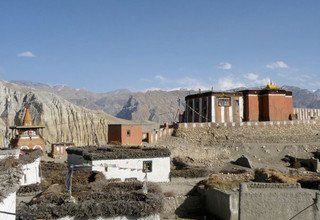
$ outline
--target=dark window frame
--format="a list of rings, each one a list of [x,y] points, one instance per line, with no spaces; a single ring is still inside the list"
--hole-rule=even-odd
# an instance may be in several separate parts
[[[218,98],[218,106],[223,107],[230,107],[231,105],[231,98],[229,97],[225,97],[221,98]]]
[[[142,168],[143,172],[146,173],[151,173],[153,169],[152,165],[153,166],[152,162],[154,161],[150,160],[147,160],[149,161],[143,161]]]

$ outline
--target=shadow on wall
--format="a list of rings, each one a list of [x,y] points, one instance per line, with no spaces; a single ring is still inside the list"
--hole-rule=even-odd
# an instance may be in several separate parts
[[[179,205],[175,212],[176,215],[180,218],[199,219],[199,216],[204,216],[205,211],[204,206],[205,208],[205,202],[204,197],[200,190],[198,186],[195,186],[185,197],[184,201]]]

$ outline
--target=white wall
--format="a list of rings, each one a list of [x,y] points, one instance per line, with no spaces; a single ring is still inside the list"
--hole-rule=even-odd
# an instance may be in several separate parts
[[[124,216],[108,217],[98,217],[94,219],[97,220],[160,220],[160,215],[158,214],[152,214],[154,215],[149,215],[151,216],[137,218],[137,217]],[[66,216],[66,217],[60,218],[57,220],[74,220],[74,217]]]
[[[143,161],[152,161],[152,172],[147,174],[147,180],[154,182],[168,182],[170,181],[169,177],[170,173],[170,157],[163,157],[161,158],[146,158],[128,159],[102,160],[98,160],[92,161],[92,166],[93,164],[92,170],[100,171],[105,175],[107,179],[120,178],[123,182],[127,178],[138,178],[136,179],[143,182],[145,175],[142,170],[143,166]],[[117,165],[117,167],[112,167],[113,165]],[[106,172],[105,166],[108,166]]]
[[[8,212],[12,213],[16,213],[16,192],[14,192],[10,194],[1,202],[0,203],[0,211]],[[3,220],[15,220],[16,218],[16,216],[15,215],[11,215],[2,213],[0,213],[0,219]]]
[[[23,174],[21,178],[20,182],[22,186],[27,185],[38,183],[42,182],[41,181],[39,170],[40,166],[40,158],[37,158],[34,162],[27,164],[23,165],[22,168]]]

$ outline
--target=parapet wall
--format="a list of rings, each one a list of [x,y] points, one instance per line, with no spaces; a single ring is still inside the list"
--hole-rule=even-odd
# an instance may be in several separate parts
[[[212,146],[216,144],[249,143],[303,143],[320,142],[320,121],[316,120],[302,120],[304,121],[262,122],[256,122],[234,123],[230,124],[226,123],[182,123],[178,124],[178,128],[174,134],[175,136],[184,138],[191,144],[193,143],[198,145],[207,146]]]
[[[320,212],[318,208],[320,205],[320,193],[314,190],[301,189],[300,184],[272,183],[242,183],[240,187],[239,220],[254,220],[259,219],[264,220],[275,219],[306,219],[313,220],[320,219]]]
[[[216,123],[209,122],[197,123],[178,123],[177,126],[179,128],[188,128],[207,127],[231,127],[235,127],[254,126],[264,127],[267,126],[277,126],[290,125],[309,124],[315,124],[318,122],[317,121],[309,119],[304,119],[306,120],[283,121],[271,121],[251,122],[242,122],[238,123],[234,122]]]
[[[212,215],[221,219],[226,220],[224,219],[233,220],[238,220],[239,198],[239,193],[237,192],[228,192],[221,190],[213,188],[205,190],[205,203],[206,211]]]
[[[147,142],[148,143],[152,144],[157,142],[158,140],[167,136],[171,136],[174,130],[175,129],[171,128],[165,127],[166,128],[161,128],[157,130],[151,131],[153,132],[144,133],[143,136],[143,140]]]
[[[303,120],[316,119],[320,118],[320,109],[304,108],[294,108],[293,111],[294,114],[296,114],[298,120]]]

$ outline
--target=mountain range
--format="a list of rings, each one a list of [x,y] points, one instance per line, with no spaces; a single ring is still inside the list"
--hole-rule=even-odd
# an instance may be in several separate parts
[[[185,102],[184,100],[185,96],[197,92],[190,90],[183,90],[165,91],[157,90],[142,92],[133,92],[123,89],[102,93],[96,93],[82,89],[78,89],[63,85],[50,86],[50,85],[39,83],[23,81],[12,81],[12,83],[38,90],[53,93],[63,98],[76,105],[95,110],[101,110],[108,114],[122,119],[131,120],[138,123],[155,122],[160,123],[176,121],[178,120],[178,114],[184,111]],[[294,107],[316,108],[320,108],[320,89],[315,91],[311,91],[294,86],[286,86],[285,84],[282,88],[293,92],[293,97]]]
[[[4,116],[8,115],[9,125],[20,124],[26,106],[30,106],[31,113],[34,118],[34,122],[45,125],[44,136],[48,143],[67,142],[72,142],[78,145],[103,145],[107,143],[107,129],[109,123],[142,123],[148,129],[152,129],[160,123],[178,121],[178,115],[184,111],[185,102],[184,101],[185,96],[197,92],[189,90],[161,91],[160,90],[141,92],[132,92],[126,89],[102,93],[96,93],[82,89],[78,89],[63,85],[50,86],[46,84],[23,81],[0,81],[0,112],[2,123],[0,123],[0,138],[5,137],[6,129]],[[320,108],[320,90],[312,91],[293,86],[283,86],[282,88],[293,92],[294,107]],[[6,100],[10,100],[10,106],[7,108]]]

